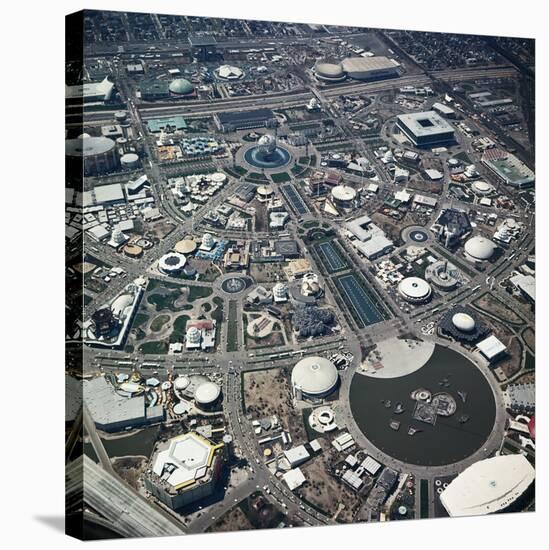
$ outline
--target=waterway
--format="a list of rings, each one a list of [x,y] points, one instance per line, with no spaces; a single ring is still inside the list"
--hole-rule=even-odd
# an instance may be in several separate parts
[[[351,383],[350,394],[350,405],[353,416],[364,435],[378,448],[393,458],[416,465],[439,466],[455,463],[469,456],[483,446],[492,431],[495,421],[496,407],[493,392],[485,376],[473,362],[456,351],[437,345],[431,357],[423,367],[411,374],[398,378],[384,379],[355,374]],[[438,414],[434,425],[414,419],[413,414],[416,403],[409,395],[418,388],[425,388],[433,394],[443,392],[449,393],[457,402],[457,411],[447,418]],[[403,413],[395,414],[395,408],[399,401],[404,409]],[[394,430],[389,426],[392,421],[400,422],[399,430]],[[421,430],[414,435],[408,435],[409,426]],[[459,422],[465,417],[469,417],[465,423]],[[465,395],[465,403],[460,394]],[[385,406],[390,400],[391,406]]]
[[[110,458],[126,456],[143,456],[150,457],[159,433],[159,426],[152,426],[131,434],[113,438],[102,438],[103,444],[107,453]],[[91,458],[97,461],[97,459],[90,443],[84,444],[84,452]]]

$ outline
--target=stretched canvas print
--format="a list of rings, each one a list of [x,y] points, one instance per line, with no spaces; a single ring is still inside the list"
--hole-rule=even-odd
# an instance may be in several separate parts
[[[156,536],[534,511],[535,440],[534,43],[531,39],[123,12],[83,11],[66,17],[66,532],[82,539]]]

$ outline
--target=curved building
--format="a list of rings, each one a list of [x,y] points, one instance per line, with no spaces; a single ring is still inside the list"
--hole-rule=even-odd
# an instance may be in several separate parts
[[[425,273],[425,279],[439,289],[446,291],[450,291],[457,287],[461,280],[461,275],[458,269],[452,264],[451,264],[446,260],[438,260],[426,268]]]
[[[120,159],[121,166],[125,169],[135,169],[139,167],[139,156],[134,153],[125,153]]]
[[[398,293],[407,301],[413,303],[420,303],[428,301],[431,297],[432,291],[430,284],[426,281],[418,277],[408,277],[403,279],[398,286]]]
[[[456,340],[469,343],[474,343],[488,334],[488,328],[479,318],[474,310],[465,306],[458,305],[447,311],[442,317],[439,323],[439,328],[442,333],[452,337]]]
[[[119,165],[119,159],[115,141],[106,137],[93,137],[83,133],[79,138],[66,140],[65,145],[65,150],[68,163],[72,163],[79,173],[83,164],[84,176],[92,176],[111,172],[117,169]]]
[[[219,400],[221,393],[221,389],[219,385],[213,382],[209,381],[203,383],[197,387],[194,395],[195,403],[200,409],[209,410],[215,407]]]
[[[170,93],[176,95],[186,95],[190,94],[194,92],[194,87],[192,83],[186,79],[181,78],[175,80],[170,83],[169,88]]]
[[[483,262],[489,260],[493,255],[497,247],[491,240],[481,236],[476,236],[471,238],[465,243],[464,248],[466,258],[475,262]]]
[[[177,253],[184,254],[190,254],[195,251],[197,247],[197,243],[193,239],[189,238],[186,238],[179,241],[175,244],[174,248]]]
[[[304,358],[297,363],[292,370],[291,379],[294,395],[298,398],[302,397],[319,398],[325,397],[335,390],[339,380],[337,368],[331,361],[325,358],[316,356],[311,356]]]
[[[314,66],[314,72],[317,78],[322,81],[332,83],[341,82],[346,79],[347,75],[343,69],[342,65],[339,61],[324,59],[319,59]]]
[[[332,189],[331,194],[333,201],[335,205],[344,208],[348,208],[352,206],[353,201],[356,197],[356,193],[355,189],[347,185],[337,185]]]
[[[472,516],[483,515],[507,510],[513,507],[532,485],[535,479],[535,470],[528,460],[522,454],[512,454],[510,455],[502,455],[480,461],[473,464],[456,477],[440,495],[441,502],[450,516]]]
[[[487,182],[483,181],[475,181],[472,185],[471,187],[474,193],[478,195],[488,195],[493,192],[495,188],[494,187],[493,185]]]
[[[267,200],[273,196],[273,191],[274,193],[272,186],[268,185],[262,185],[257,188],[257,193],[261,201],[262,200]]]
[[[185,266],[186,262],[186,257],[182,254],[175,252],[170,252],[161,257],[158,263],[158,267],[161,272],[167,275],[176,275],[180,273]]]

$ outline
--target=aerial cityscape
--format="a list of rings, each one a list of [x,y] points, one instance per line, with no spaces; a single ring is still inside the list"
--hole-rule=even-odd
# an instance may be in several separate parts
[[[84,10],[66,18],[65,244],[66,256],[66,532],[80,539],[143,537],[481,515],[535,510],[535,47],[534,39],[139,13]]]

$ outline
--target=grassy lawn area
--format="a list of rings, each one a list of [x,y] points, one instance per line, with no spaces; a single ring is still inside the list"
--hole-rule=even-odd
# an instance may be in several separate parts
[[[192,302],[201,298],[205,298],[211,295],[213,291],[210,287],[194,286],[189,286],[188,302]]]
[[[279,172],[281,173],[276,173],[271,175],[271,178],[273,182],[278,183],[282,183],[286,182],[291,181],[291,178],[287,172]]]
[[[146,354],[166,354],[168,347],[167,341],[150,341],[144,343],[139,346],[139,352]]]
[[[150,326],[151,331],[156,332],[157,332],[161,331],[164,325],[169,321],[170,317],[169,315],[164,314],[156,317],[152,322]]]
[[[139,312],[136,315],[133,322],[133,326],[134,328],[139,327],[145,324],[149,321],[149,317],[147,314]]]
[[[173,324],[173,329],[171,334],[169,338],[170,343],[182,342],[184,338],[186,329],[186,324],[190,317],[186,315],[179,315],[175,320]]]
[[[229,302],[228,320],[227,335],[227,352],[238,351],[238,333],[237,310],[237,304],[234,300]]]

